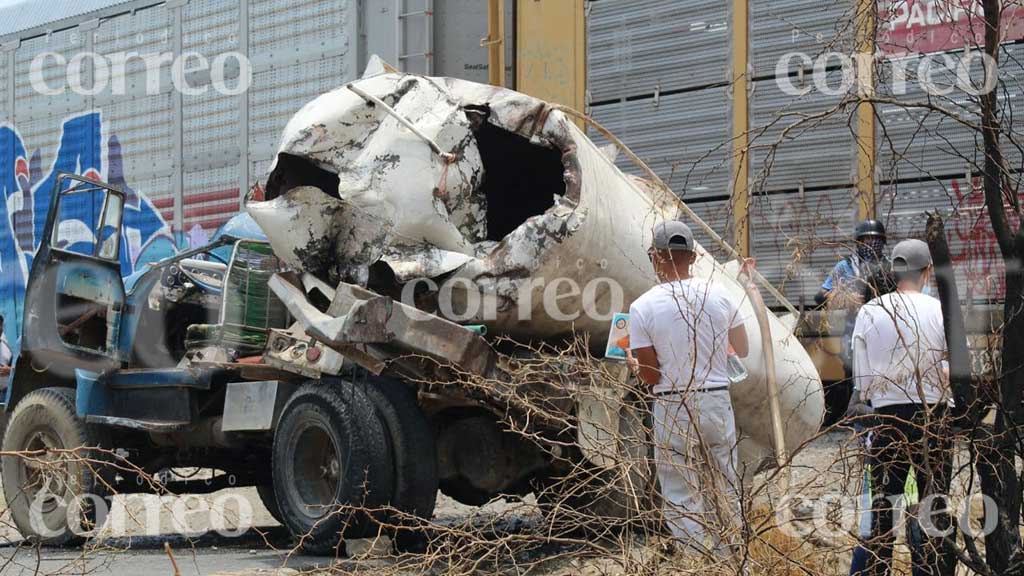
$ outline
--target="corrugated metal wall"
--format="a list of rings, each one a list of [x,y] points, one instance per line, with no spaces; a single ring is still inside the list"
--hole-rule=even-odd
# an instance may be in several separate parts
[[[801,70],[801,58],[783,58],[796,51],[815,59],[830,52],[853,54],[855,43],[855,1],[823,2],[816,0],[750,0],[750,102],[751,250],[762,272],[795,302],[809,304],[831,266],[851,249],[850,237],[859,208],[854,199],[857,172],[856,108],[849,97],[824,93],[815,83],[810,66]],[[627,0],[591,0],[588,26],[588,83],[591,114],[617,134],[671,185],[676,193],[728,238],[731,233],[730,183],[732,102],[728,82],[732,34],[728,0],[683,2]],[[876,107],[878,215],[890,228],[891,243],[923,231],[926,209],[941,209],[950,220],[951,243],[956,256],[962,296],[976,301],[1000,298],[1001,286],[991,284],[999,266],[986,215],[978,212],[979,192],[972,192],[965,173],[977,173],[983,160],[976,131],[926,107],[907,107],[893,104]],[[878,65],[878,95],[908,102],[938,104],[956,112],[962,121],[978,123],[978,105],[958,89],[945,99],[928,98],[914,74],[918,62],[896,62],[911,71],[906,94],[893,94],[892,61]],[[1024,98],[1024,45],[1005,45],[1002,50],[999,96],[1006,123],[1016,123]],[[825,66],[825,87],[834,91],[844,83],[840,59],[832,57]],[[1020,173],[1024,160],[1017,146],[1006,145],[1008,167]],[[955,72],[936,70],[933,80],[940,85],[955,83]],[[803,96],[785,93],[784,85],[807,91]],[[971,77],[980,79],[979,65],[974,65]]]
[[[405,0],[401,3],[348,0],[57,0],[49,10],[34,5],[26,18],[1,9],[0,38],[0,120],[0,175],[5,201],[0,206],[0,309],[9,335],[16,335],[27,270],[38,242],[57,170],[93,174],[129,191],[124,227],[128,248],[122,256],[122,271],[129,274],[139,263],[167,256],[177,247],[205,242],[219,225],[239,212],[245,193],[265,180],[285,124],[306,102],[357,77],[370,54],[377,53],[401,68],[415,71],[429,65],[435,72],[487,82],[487,49],[479,46],[488,29],[486,4],[472,0]],[[246,56],[252,67],[252,83],[248,90],[228,95],[212,89],[210,73],[194,70],[197,60],[186,62],[184,78],[197,93],[175,89],[169,61],[151,79],[141,57],[130,58],[123,72],[113,69],[107,89],[86,97],[67,90],[55,95],[41,95],[31,83],[30,68],[35,57],[51,51],[69,61],[83,52],[95,52],[109,58],[119,54],[160,55],[200,54],[210,62],[235,51]],[[67,86],[67,66],[50,57],[41,77],[51,87]],[[510,72],[514,47],[513,1],[508,1],[505,42]],[[227,89],[237,88],[241,71],[236,58],[227,58],[224,78]],[[84,87],[91,88],[97,72],[91,59],[84,60]],[[435,46],[434,38],[439,32],[446,37]]]
[[[891,62],[882,67],[879,82],[879,94],[902,103],[920,103],[920,107],[909,107],[892,104],[880,106],[878,110],[880,121],[878,168],[882,182],[929,178],[962,177],[965,173],[979,171],[984,161],[980,132],[970,127],[980,125],[980,111],[977,100],[955,86],[957,81],[957,70],[942,65],[942,54],[925,57],[900,59],[897,64],[903,73],[895,73]],[[1003,122],[1014,122],[1013,111],[1024,110],[1024,45],[1010,44],[1000,47],[1000,82],[997,95],[1006,114]],[[1022,168],[1020,147],[1007,145],[1004,149],[1010,168],[1018,171]],[[980,58],[972,58],[969,77],[980,86],[983,78]],[[928,66],[927,78],[934,86],[932,95],[924,90],[921,64]],[[954,51],[950,56],[959,59],[962,54]],[[940,109],[950,112],[955,118],[943,113]],[[895,81],[899,77],[906,78],[903,82]],[[948,95],[937,94],[948,90]]]
[[[247,189],[264,177],[284,124],[295,111],[316,96],[356,76],[355,49],[349,19],[357,17],[348,2],[321,3],[308,0],[194,0],[143,7],[64,30],[22,40],[14,55],[15,72],[14,116],[6,118],[21,132],[26,149],[45,156],[56,151],[62,124],[68,118],[91,110],[101,113],[104,137],[116,136],[121,145],[126,176],[139,193],[155,203],[164,219],[178,233],[198,226],[209,232],[239,210],[239,201]],[[202,54],[210,61],[230,51],[247,55],[253,66],[253,87],[243,95],[224,95],[211,88],[209,75],[185,74],[191,86],[204,92],[196,95],[178,93],[170,81],[170,66],[163,66],[159,93],[147,95],[145,70],[141,59],[130,60],[125,77],[127,94],[113,94],[108,89],[92,99],[68,93],[58,96],[40,96],[29,83],[29,65],[40,52],[59,52],[69,59],[84,49],[106,55],[128,52],[144,54],[189,52]],[[65,69],[51,61],[43,76],[54,85],[65,82]],[[226,82],[229,88],[240,82],[237,63],[229,60]]]
[[[668,182],[675,192],[722,235],[731,238],[733,216],[730,204],[732,99],[729,78],[731,62],[731,3],[722,0],[690,2],[593,0],[590,7],[588,35],[588,82],[591,114],[618,136]],[[801,1],[751,0],[750,42],[752,81],[750,100],[751,160],[751,249],[763,273],[796,302],[812,297],[827,270],[843,254],[838,242],[851,229],[855,210],[851,190],[856,162],[854,139],[845,113],[809,122],[805,119],[832,109],[841,98],[813,92],[803,97],[788,96],[775,81],[776,63],[784,53],[797,50],[815,54],[848,42],[848,30],[842,27],[845,4]],[[799,234],[816,241],[799,244],[791,240]],[[626,171],[639,173],[624,160],[619,163]],[[709,238],[698,232],[705,246],[711,247]]]
[[[848,240],[856,212],[852,191],[857,153],[849,110],[838,108],[843,97],[825,93],[814,86],[812,76],[795,72],[796,64],[777,66],[787,53],[800,52],[814,58],[831,51],[850,53],[853,44],[853,1],[823,3],[812,0],[752,0],[750,6],[750,49],[754,88],[750,97],[751,195],[751,252],[763,274],[783,291],[794,304],[813,305],[813,298],[832,266],[848,251]],[[835,88],[844,82],[840,71],[827,68],[826,87]],[[803,95],[788,94],[782,87],[790,85],[807,93]]]
[[[284,124],[303,104],[357,76],[358,11],[356,1],[322,2],[311,0],[142,0],[135,2],[94,2],[87,13],[73,9],[58,13],[73,19],[25,30],[0,38],[0,82],[6,96],[0,99],[0,116],[9,128],[0,138],[0,166],[6,187],[7,225],[0,229],[0,313],[13,320],[6,323],[10,334],[17,334],[25,276],[45,218],[54,174],[59,170],[94,174],[124,188],[131,193],[124,226],[129,250],[122,257],[122,272],[129,273],[141,262],[165,256],[176,247],[204,242],[220,224],[239,212],[244,194],[265,178]],[[188,62],[184,76],[195,95],[175,89],[169,62],[151,79],[141,58],[131,58],[122,73],[114,67],[107,88],[90,97],[68,90],[53,96],[39,94],[29,78],[33,59],[45,52],[59,53],[69,62],[78,53],[95,52],[109,58],[126,52],[144,55],[198,53],[211,63],[226,53],[241,52],[252,64],[252,86],[240,94],[223,94],[212,88],[210,73],[190,71],[197,61]],[[50,87],[68,85],[67,67],[50,57],[41,75]],[[231,90],[241,81],[238,60],[230,57],[225,68],[225,85]],[[103,76],[87,58],[84,77],[86,88]]]
[[[590,114],[624,141],[681,196],[691,201],[720,199],[728,195],[729,175],[731,102],[727,89],[729,58],[728,3],[717,0],[682,2],[667,0],[602,0],[590,3],[587,36],[588,94]],[[627,172],[640,173],[623,155],[618,164]]]
[[[620,138],[681,196],[689,201],[709,197],[721,197],[729,187],[730,127],[730,109],[725,87],[720,86],[628,101],[611,102],[592,106],[591,113],[592,117]],[[642,171],[626,159],[618,163],[625,171],[639,175]],[[594,133],[595,139],[604,144],[603,140]]]
[[[601,1],[592,3],[588,32],[588,69],[590,97],[594,102],[606,102],[631,97],[649,96],[659,89],[665,91],[719,84],[728,81],[729,46],[727,2],[719,0],[692,0],[685,2],[673,0],[648,0],[644,1]]]
[[[984,156],[978,98],[957,87],[957,69],[946,66],[942,61],[948,57],[955,66],[963,55],[962,50],[947,53],[907,58],[883,64],[877,85],[880,95],[898,102],[877,107],[877,176],[879,183],[879,215],[897,238],[923,237],[926,213],[936,211],[944,217],[962,299],[972,302],[1000,301],[1005,293],[1002,262],[980,188],[979,175],[984,166]],[[996,91],[1004,130],[1010,130],[1016,143],[1021,141],[1019,112],[1024,109],[1024,72],[1021,59],[1024,55],[1024,44],[1005,44],[1000,49],[1000,74]],[[1021,148],[1003,137],[1003,147],[1010,180],[1019,181],[1022,166]],[[980,58],[972,58],[969,68],[970,77],[977,87],[984,83]],[[927,81],[934,85],[928,92],[923,88]],[[894,74],[894,66],[903,69],[903,74]]]
[[[1005,295],[1004,268],[988,216],[979,178],[960,177],[955,179],[938,179],[915,182],[889,184],[883,187],[880,197],[880,211],[887,227],[898,237],[924,237],[925,213],[937,211],[943,216],[961,297],[968,301],[982,301],[999,300]]]
[[[357,39],[354,33],[358,28],[358,10],[354,8],[354,2],[343,1],[326,3],[307,0],[250,0],[250,55],[254,68],[254,83],[249,92],[249,183],[253,184],[265,179],[283,128],[292,115],[303,105],[320,94],[342,85],[358,75]]]
[[[841,108],[842,97],[829,95],[814,89],[801,96],[788,95],[773,78],[758,79],[751,101],[751,169],[756,193],[797,190],[802,187],[834,187],[852,184],[855,180],[856,146],[848,109]],[[842,74],[837,71],[826,74],[829,85],[834,86],[840,84]],[[803,89],[810,79],[808,75],[805,82],[793,80],[793,86]]]
[[[758,260],[758,269],[769,279],[796,305],[814,306],[813,297],[820,287],[824,276],[843,254],[849,252],[849,235],[854,223],[854,202],[848,188],[828,188],[817,190],[810,190],[755,196],[751,208],[751,236],[752,252]]]

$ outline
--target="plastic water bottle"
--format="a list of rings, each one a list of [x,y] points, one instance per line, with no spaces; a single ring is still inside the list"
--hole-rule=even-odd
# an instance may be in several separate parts
[[[727,354],[727,371],[729,379],[732,384],[737,384],[746,380],[749,374],[742,361],[735,353],[732,347],[730,345]]]

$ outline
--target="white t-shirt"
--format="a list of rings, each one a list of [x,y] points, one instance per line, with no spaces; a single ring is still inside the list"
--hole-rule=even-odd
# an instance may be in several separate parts
[[[739,302],[731,298],[724,289],[701,279],[691,278],[686,280],[659,284],[638,298],[630,307],[630,348],[634,350],[653,346],[660,366],[661,378],[652,391],[659,393],[725,386],[729,385],[727,366],[728,331],[744,323],[739,314]]]
[[[943,371],[946,366],[947,347],[940,301],[930,296],[916,292],[893,292],[875,298],[862,307],[858,313],[853,336],[854,350],[854,388],[862,392],[874,408],[898,404],[922,403],[922,395],[918,388],[920,382],[926,404],[947,403],[952,404],[952,397]]]
[[[4,335],[0,334],[0,366],[10,366],[12,359],[12,352],[8,344]]]

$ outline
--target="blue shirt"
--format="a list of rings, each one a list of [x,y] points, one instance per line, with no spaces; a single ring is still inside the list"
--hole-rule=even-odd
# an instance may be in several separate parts
[[[830,292],[840,284],[847,289],[852,289],[855,280],[859,279],[860,275],[852,262],[855,256],[851,256],[842,259],[836,264],[827,276],[821,287],[825,292]]]
[[[861,269],[861,260],[855,253],[838,261],[826,278],[822,285],[822,290],[829,292],[838,287],[851,291],[864,291]],[[856,322],[856,313],[847,313],[845,322],[843,343],[844,347],[849,345]]]

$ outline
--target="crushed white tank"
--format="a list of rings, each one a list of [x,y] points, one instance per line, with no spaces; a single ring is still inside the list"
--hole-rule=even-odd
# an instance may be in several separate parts
[[[655,223],[681,216],[681,200],[646,182],[625,174],[564,114],[536,98],[502,88],[459,80],[376,71],[355,82],[322,95],[303,107],[288,123],[266,188],[267,200],[247,205],[283,261],[333,284],[343,280],[364,284],[381,293],[414,300],[419,307],[461,323],[487,325],[489,332],[521,339],[550,341],[584,333],[598,349],[606,341],[611,313],[628,310],[629,303],[657,282],[646,255]],[[746,438],[740,455],[750,465],[771,453],[771,433],[758,326],[732,265],[728,269],[700,247],[694,274],[721,284],[743,303],[751,349],[746,364],[750,377],[731,391],[739,429]],[[798,447],[818,430],[824,410],[820,377],[789,323],[770,315],[778,385],[787,446]]]

